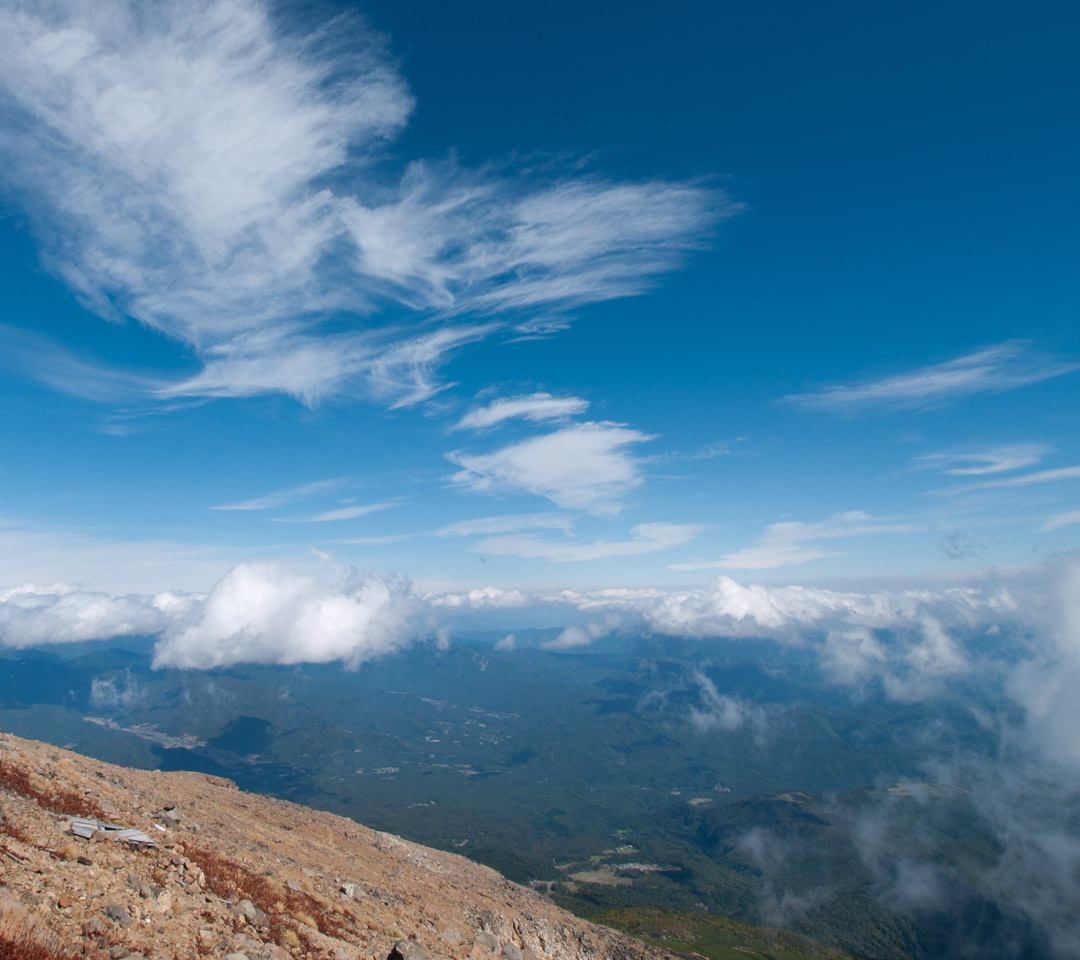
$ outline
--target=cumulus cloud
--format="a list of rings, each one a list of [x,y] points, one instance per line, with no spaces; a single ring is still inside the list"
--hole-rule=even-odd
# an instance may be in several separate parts
[[[1032,352],[1024,341],[1009,341],[981,349],[946,362],[928,366],[887,378],[850,385],[831,386],[820,391],[786,396],[781,401],[803,409],[842,412],[870,410],[926,409],[979,393],[998,393],[1076,371],[1080,365]]]
[[[460,450],[447,454],[448,459],[462,469],[450,479],[456,484],[478,492],[494,493],[521,491],[544,497],[564,508],[585,510],[598,515],[618,514],[622,507],[621,498],[643,481],[638,466],[626,448],[655,438],[621,424],[606,422],[586,422],[523,441],[487,454],[468,454]]]
[[[425,600],[434,607],[455,608],[465,608],[475,610],[516,608],[525,606],[530,602],[529,595],[516,590],[509,590],[491,586],[487,586],[460,593],[432,593],[425,596]]]
[[[1018,599],[1008,587],[868,593],[841,592],[801,586],[779,587],[741,583],[722,575],[701,588],[685,591],[643,591],[563,592],[562,600],[586,611],[612,611],[637,615],[652,632],[692,638],[763,638],[816,651],[823,672],[835,682],[858,690],[878,683],[889,697],[909,702],[937,694],[949,679],[968,676],[974,664],[968,641],[1021,616]]]
[[[487,405],[473,409],[456,424],[453,429],[484,429],[515,418],[536,422],[561,419],[584,412],[588,407],[588,401],[574,397],[560,398],[541,392],[532,394],[498,399]]]
[[[811,545],[816,541],[860,536],[914,532],[918,528],[911,524],[893,522],[872,517],[862,511],[849,511],[835,515],[825,521],[812,523],[789,521],[769,525],[759,543],[725,555],[717,560],[702,560],[669,565],[674,570],[727,569],[759,570],[799,564],[826,557],[842,555]]]
[[[155,648],[154,666],[203,669],[245,662],[289,664],[293,663],[342,661],[349,667],[400,648],[416,636],[420,605],[409,581],[369,575],[325,565],[307,570],[268,563],[239,564],[195,606],[171,624]]]
[[[330,394],[362,391],[393,405],[417,404],[439,390],[438,368],[455,348],[495,331],[496,325],[458,325],[463,313],[542,314],[554,330],[560,313],[573,306],[641,293],[698,247],[716,224],[739,210],[718,188],[691,182],[613,182],[572,169],[544,174],[493,165],[477,170],[419,160],[397,167],[386,147],[406,126],[415,103],[385,40],[358,19],[343,17],[300,35],[259,0],[165,0],[150,7],[128,0],[56,0],[31,6],[7,0],[0,7],[0,115],[6,179],[20,191],[44,244],[46,263],[94,312],[112,319],[132,317],[192,347],[203,368],[176,383],[126,383],[131,391],[161,397],[224,397],[283,391],[311,404]],[[377,328],[374,318],[387,306],[442,317],[440,329]],[[61,388],[47,352],[36,351],[31,369]],[[74,385],[100,390],[108,380],[86,368]]]
[[[185,604],[172,594],[163,594],[158,597],[112,595],[107,593],[86,591],[63,584],[44,587],[31,585],[0,591],[0,642],[7,646],[20,648],[41,644],[76,642],[122,636],[153,635],[162,630],[170,621],[171,614]]]
[[[117,596],[83,591],[62,585],[41,588],[30,585],[0,592],[0,643],[15,647],[140,635],[159,635],[154,654],[154,666],[205,669],[243,662],[288,663],[343,661],[348,667],[400,648],[431,626],[423,617],[428,608],[406,580],[362,574],[328,564],[292,567],[271,563],[243,563],[236,566],[205,594],[160,593],[154,596]],[[102,686],[100,696],[108,700],[110,687]]]

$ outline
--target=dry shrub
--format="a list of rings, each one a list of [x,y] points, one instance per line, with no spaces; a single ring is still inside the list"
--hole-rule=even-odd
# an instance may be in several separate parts
[[[32,839],[23,827],[16,821],[12,819],[10,815],[6,815],[0,825],[0,829],[5,834],[13,839],[29,845],[34,845]]]
[[[105,812],[97,803],[72,791],[51,787],[42,790],[33,784],[27,772],[9,761],[0,761],[0,788],[6,789],[36,802],[40,806],[54,813],[70,816],[86,816],[105,820]]]
[[[29,911],[4,888],[0,888],[0,960],[73,960],[63,948],[63,942],[31,915]]]
[[[260,876],[210,850],[192,845],[186,849],[186,854],[203,872],[208,888],[220,897],[228,899],[247,899],[266,914],[272,939],[282,947],[295,949],[298,941],[295,930],[288,923],[290,917],[331,937],[344,938],[351,929],[342,919],[310,895],[292,890],[267,877]]]
[[[54,951],[47,948],[30,939],[12,938],[5,935],[0,935],[0,960],[71,960],[71,955]]]

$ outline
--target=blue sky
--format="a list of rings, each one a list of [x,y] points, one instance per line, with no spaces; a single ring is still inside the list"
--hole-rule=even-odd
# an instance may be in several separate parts
[[[423,591],[696,588],[721,575],[737,581],[851,587],[941,584],[1044,562],[1080,546],[1080,337],[1077,333],[1077,12],[1066,5],[908,4],[594,4],[398,3],[283,5],[227,0],[218,3],[0,4],[2,124],[0,395],[0,586],[64,584],[115,596],[206,592],[238,564],[313,564],[407,577]]]

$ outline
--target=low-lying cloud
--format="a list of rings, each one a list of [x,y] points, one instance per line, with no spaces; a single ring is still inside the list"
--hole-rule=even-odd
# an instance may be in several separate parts
[[[400,648],[416,636],[419,605],[409,581],[358,573],[326,565],[304,570],[265,563],[238,565],[184,616],[169,627],[154,651],[155,667],[206,668],[244,662],[289,664],[343,661],[349,667]]]

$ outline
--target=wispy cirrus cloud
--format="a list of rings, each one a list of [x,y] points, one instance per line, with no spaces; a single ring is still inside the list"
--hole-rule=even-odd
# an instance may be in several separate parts
[[[780,522],[769,525],[758,543],[725,555],[717,560],[703,560],[673,564],[668,568],[675,570],[728,569],[745,570],[760,570],[800,564],[830,556],[843,555],[816,545],[819,541],[880,534],[910,533],[920,528],[910,523],[900,523],[873,517],[862,511],[848,511],[833,516],[825,521],[810,523],[795,521]]]
[[[159,398],[192,397],[244,397],[282,391],[309,405],[336,394],[362,392],[395,408],[407,407],[426,400],[449,386],[438,379],[438,368],[456,348],[483,338],[495,329],[495,325],[463,325],[412,336],[398,332],[396,340],[383,334],[351,333],[321,336],[286,324],[234,337],[203,351],[203,370],[180,382],[156,385],[153,394]]]
[[[348,477],[339,477],[309,482],[293,487],[273,492],[238,503],[213,506],[208,509],[223,511],[258,511],[272,509],[338,490],[350,482]]]
[[[599,540],[594,542],[560,541],[543,539],[533,536],[492,536],[474,543],[472,550],[483,554],[505,555],[563,563],[568,562],[582,562],[605,558],[638,556],[670,549],[691,542],[701,531],[703,526],[692,524],[644,523],[630,527],[630,540],[616,541]]]
[[[204,368],[192,377],[151,387],[150,395],[224,397],[283,392],[311,404],[331,394],[355,392],[398,406],[423,401],[439,389],[437,371],[452,350],[498,328],[459,320],[464,314],[517,314],[517,327],[538,321],[556,330],[561,312],[578,305],[640,294],[702,244],[714,225],[740,210],[720,189],[700,182],[617,182],[567,167],[540,172],[495,165],[476,170],[416,160],[394,171],[386,147],[406,126],[415,102],[384,39],[359,20],[340,17],[316,31],[300,35],[259,0],[166,0],[148,7],[130,0],[58,0],[45,5],[0,4],[0,127],[5,178],[18,189],[43,239],[46,263],[94,312],[111,319],[133,317],[191,347]],[[400,324],[401,308],[444,323],[439,330],[416,331]],[[48,357],[34,356],[43,379],[50,379]],[[392,330],[379,318],[386,309],[400,319]]]
[[[954,476],[973,476],[990,475],[1010,471],[1037,464],[1054,449],[1046,444],[1015,444],[970,451],[951,451],[922,455],[914,461],[920,469],[937,470],[944,474]]]
[[[502,398],[472,410],[459,420],[453,429],[484,429],[511,419],[522,419],[534,422],[562,419],[585,412],[589,405],[588,401],[575,397],[555,397],[548,393],[540,392],[532,394]]]
[[[491,516],[455,522],[435,531],[433,535],[441,537],[458,536],[463,537],[481,535],[515,533],[525,530],[548,529],[560,529],[569,534],[573,527],[573,518],[564,514],[550,513],[537,514],[533,513]]]
[[[848,385],[831,386],[816,392],[788,395],[778,401],[804,409],[840,412],[858,412],[864,410],[927,409],[978,393],[996,393],[1035,383],[1079,370],[1080,363],[1064,361],[1029,350],[1025,341],[1009,341],[975,351],[947,362],[924,367],[891,377]]]
[[[1040,527],[1041,532],[1050,532],[1065,526],[1075,524],[1080,524],[1080,510],[1074,510],[1057,514],[1047,521],[1041,529]]]
[[[990,489],[1018,488],[1080,478],[1080,465],[1051,469],[1011,477],[980,481],[943,488],[932,492],[941,495],[949,496]]]
[[[300,517],[276,517],[271,519],[277,522],[311,522],[315,523],[345,521],[355,519],[388,509],[397,505],[393,502],[382,502],[380,503],[348,506],[321,512],[312,516]]]
[[[597,515],[613,515],[621,512],[621,498],[643,481],[637,464],[628,451],[630,447],[655,438],[621,424],[606,422],[586,422],[517,443],[487,454],[468,454],[460,450],[447,454],[447,458],[462,469],[450,478],[457,485],[483,493],[525,492],[544,497],[564,508],[584,510]]]

